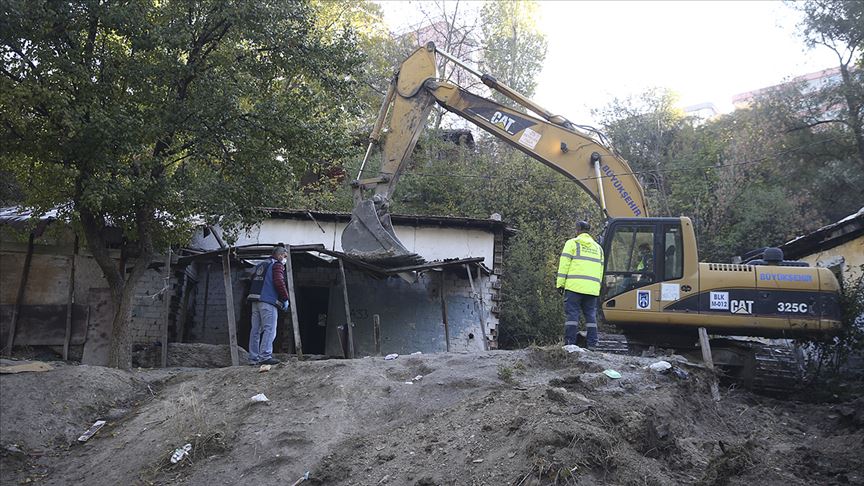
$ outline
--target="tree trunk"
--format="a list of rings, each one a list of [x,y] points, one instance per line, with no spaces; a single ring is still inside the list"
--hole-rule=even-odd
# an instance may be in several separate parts
[[[129,327],[129,317],[133,305],[132,301],[136,284],[147,269],[153,257],[152,237],[146,223],[147,217],[142,211],[138,218],[138,257],[129,278],[125,278],[125,268],[120,268],[110,256],[101,232],[105,227],[104,218],[85,209],[80,209],[79,213],[83,231],[89,249],[109,284],[114,312],[112,327],[111,343],[109,351],[109,366],[124,369],[131,368],[131,345]]]

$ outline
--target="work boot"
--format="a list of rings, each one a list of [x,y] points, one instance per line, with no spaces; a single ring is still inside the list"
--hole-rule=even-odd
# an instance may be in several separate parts
[[[587,327],[587,348],[590,350],[594,350],[598,346],[599,340],[598,332],[597,327]]]
[[[281,361],[275,358],[272,357],[258,363],[261,365],[275,365],[280,363]]]

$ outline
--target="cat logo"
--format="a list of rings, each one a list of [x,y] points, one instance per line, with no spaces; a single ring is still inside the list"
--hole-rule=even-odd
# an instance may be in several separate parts
[[[511,130],[515,122],[514,119],[498,111],[497,111],[490,117],[489,121],[496,126],[501,129],[512,135],[516,133]]]
[[[730,312],[734,314],[752,314],[752,310],[753,300],[730,300]]]

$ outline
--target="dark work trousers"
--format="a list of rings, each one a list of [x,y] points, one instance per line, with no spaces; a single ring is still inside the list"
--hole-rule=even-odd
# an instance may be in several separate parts
[[[587,345],[590,347],[596,346],[598,342],[597,320],[596,317],[598,297],[565,290],[565,313],[566,317],[565,328],[565,345],[576,344],[576,340],[579,328],[579,315],[581,310],[585,318],[587,334]]]

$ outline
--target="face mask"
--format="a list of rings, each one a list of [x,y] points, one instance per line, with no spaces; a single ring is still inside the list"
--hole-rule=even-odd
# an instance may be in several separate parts
[[[287,258],[283,258],[280,261],[284,266],[287,262]]]

